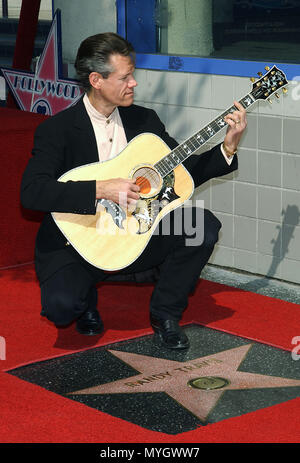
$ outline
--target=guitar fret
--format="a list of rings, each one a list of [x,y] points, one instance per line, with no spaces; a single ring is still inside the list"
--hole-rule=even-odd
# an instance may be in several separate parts
[[[219,127],[215,121],[214,121],[210,123],[209,128],[209,133],[213,133],[211,132],[216,133],[219,129]]]
[[[181,162],[182,162],[183,159],[180,157],[180,153],[179,152],[177,153],[174,149],[174,151],[170,153],[170,156],[176,164],[177,166],[179,160],[180,163]]]
[[[173,169],[175,167],[175,163],[173,164],[171,159],[170,158],[169,156],[168,158],[166,158],[165,162],[167,165],[167,167]]]
[[[166,167],[164,163],[164,159],[163,159],[159,161],[155,166],[158,171],[162,177],[163,177],[169,173],[169,171]]]
[[[216,132],[213,129],[211,125],[213,124],[206,126],[204,129],[209,138],[210,138],[214,135],[215,135]]]
[[[180,160],[180,162],[184,161],[185,159],[185,153],[183,152],[182,154],[181,149],[180,147],[179,147],[174,150],[176,153],[176,157],[177,155]]]
[[[202,144],[204,144],[209,138],[208,134],[206,133],[205,129],[202,129],[201,132],[202,139],[204,140]]]
[[[182,146],[182,148],[187,155],[193,154],[192,153],[192,151],[188,145],[188,142],[185,142]]]
[[[188,148],[194,150],[195,148],[192,141],[192,137],[190,138],[186,141],[186,143],[188,146]]]
[[[244,109],[246,109],[254,103],[255,101],[251,95],[250,94],[246,96],[239,102],[243,105]]]
[[[195,137],[196,136],[194,136],[189,139],[189,140],[191,144],[193,149],[196,150],[201,146],[201,145]]]
[[[220,130],[224,127],[226,126],[226,122],[225,122],[223,117],[219,117],[216,123],[218,126],[219,130]]]
[[[199,142],[199,146],[200,146],[205,143],[205,138],[204,140],[203,136],[201,132],[203,131],[200,131],[199,133],[194,136],[196,137],[198,144]]]

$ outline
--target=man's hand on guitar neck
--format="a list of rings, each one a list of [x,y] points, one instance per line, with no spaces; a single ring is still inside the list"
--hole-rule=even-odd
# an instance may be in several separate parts
[[[234,100],[234,106],[238,109],[232,113],[229,113],[224,119],[228,126],[227,132],[224,141],[224,146],[227,153],[235,154],[242,135],[247,125],[246,115],[246,111],[240,103]]]
[[[135,182],[135,180],[131,179],[114,178],[108,180],[96,181],[96,199],[107,199],[119,204],[124,207],[133,206],[135,205],[140,196],[139,194],[140,188]]]

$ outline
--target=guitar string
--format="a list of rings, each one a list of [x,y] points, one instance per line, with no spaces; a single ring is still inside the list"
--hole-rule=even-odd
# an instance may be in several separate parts
[[[172,171],[178,164],[182,162],[205,143],[213,136],[223,128],[226,124],[218,124],[221,120],[223,121],[225,116],[230,113],[236,110],[236,106],[231,106],[231,107],[212,121],[206,126],[194,135],[178,146],[176,148],[155,164],[155,166],[161,175],[164,176],[170,172],[170,168]],[[250,105],[243,102],[250,96],[247,95],[239,101],[245,109]],[[174,159],[174,155],[179,158],[179,162]],[[191,149],[189,145],[192,145],[192,151]],[[251,97],[251,99],[251,105],[253,102]],[[201,140],[199,143],[199,139]]]
[[[176,166],[182,162],[205,143],[214,135],[226,125],[224,118],[226,115],[236,110],[236,106],[231,106],[231,107],[212,121],[206,126],[194,135],[178,146],[172,151],[157,163],[153,166],[157,168],[159,175],[162,176],[157,165],[161,164],[164,169],[165,162],[171,164],[166,166],[168,173],[162,172],[166,175],[170,172],[169,169],[173,170]],[[148,186],[148,183],[155,179],[157,172],[153,171],[150,167],[147,171],[137,178],[141,179],[138,184],[142,188]],[[246,97],[245,97],[239,101],[244,107],[248,107],[248,105],[244,106],[244,101]],[[201,137],[201,142],[197,141],[197,137]],[[218,124],[221,120],[224,121],[224,124]],[[189,144],[193,145],[190,149]],[[186,152],[185,147],[189,148]],[[178,159],[174,159],[174,155]],[[175,160],[175,164],[171,162]],[[204,133],[204,136],[201,134]]]
[[[169,153],[154,165],[161,177],[168,175],[175,167],[186,159],[228,124],[224,121],[224,117],[238,109],[233,105],[203,128]],[[246,109],[258,100],[254,95],[255,88],[238,102]],[[146,174],[145,179],[141,180],[141,185],[147,185],[148,179]],[[150,185],[153,178],[154,180],[156,173],[151,172],[150,177]],[[285,83],[280,73],[281,85]],[[266,76],[264,76],[264,80],[266,80]],[[272,69],[268,74],[269,75],[271,73]],[[151,174],[153,175],[151,179]]]
[[[175,156],[180,155],[184,155],[181,160],[179,156],[179,162],[182,162],[193,153],[190,150],[189,144],[198,143],[198,145],[196,149],[201,147],[205,143],[213,136],[219,132],[224,126],[223,122],[226,115],[237,109],[234,105],[222,114],[197,133],[182,144],[180,145],[159,161],[155,166],[159,170],[161,175],[165,176],[179,163],[176,161]],[[242,98],[239,102],[246,109],[249,107],[260,98],[257,93],[264,94],[268,98],[280,88],[285,86],[287,82],[285,75],[274,66],[271,70],[256,83],[251,92]],[[273,86],[271,90],[267,87],[265,87],[264,82],[270,84],[270,75],[273,76]],[[196,139],[201,139],[200,143]],[[173,164],[174,161],[177,162],[177,164]],[[257,85],[259,81],[261,85]],[[189,150],[185,150],[186,146]]]

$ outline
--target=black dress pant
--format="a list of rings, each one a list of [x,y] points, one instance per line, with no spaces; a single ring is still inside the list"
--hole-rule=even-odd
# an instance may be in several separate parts
[[[213,251],[221,225],[219,221],[210,211],[191,207],[188,214],[183,214],[177,209],[162,220],[158,228],[153,235],[146,248],[133,264],[117,273],[124,276],[147,270],[159,266],[159,277],[151,297],[150,312],[155,318],[180,320],[188,302],[188,297],[195,287],[199,278],[201,271],[208,261]],[[107,273],[78,259],[78,263],[69,264],[62,268],[44,282],[41,286],[41,299],[43,311],[47,318],[58,326],[67,325],[79,317],[88,309],[95,309],[97,305],[97,293],[96,284],[109,278]]]

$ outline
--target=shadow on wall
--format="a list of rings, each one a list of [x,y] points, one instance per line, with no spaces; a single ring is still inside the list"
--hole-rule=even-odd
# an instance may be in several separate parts
[[[288,251],[288,247],[291,241],[294,237],[293,233],[295,227],[299,224],[300,220],[300,212],[298,206],[294,205],[292,206],[288,205],[286,209],[282,211],[283,219],[281,226],[277,226],[278,234],[276,239],[272,239],[271,243],[274,244],[273,249],[273,260],[271,264],[270,268],[266,276],[271,277],[275,275],[277,268],[279,264],[284,258]],[[280,256],[280,259],[275,259],[274,256]]]
[[[285,257],[289,249],[289,245],[294,237],[294,230],[296,226],[300,224],[300,212],[298,206],[294,205],[288,205],[286,209],[282,211],[283,218],[282,220],[282,224],[277,226],[278,232],[277,237],[272,239],[271,242],[273,245],[273,253],[272,251],[273,258],[269,270],[263,278],[248,283],[245,289],[250,290],[253,288],[262,287],[268,286],[269,282],[266,278],[272,278],[276,273],[276,271],[280,263]]]

